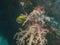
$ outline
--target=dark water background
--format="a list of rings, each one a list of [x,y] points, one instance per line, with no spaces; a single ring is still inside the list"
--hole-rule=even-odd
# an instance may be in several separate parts
[[[13,36],[15,34],[18,28],[18,25],[17,25],[15,20],[18,15],[18,3],[17,2],[18,2],[17,0],[0,0],[0,35],[2,35],[2,37],[3,37],[8,40],[7,41],[10,45],[15,45],[15,40],[13,40]],[[60,0],[57,0],[55,4],[55,6],[60,9]],[[58,16],[57,17],[59,17],[59,18],[57,18],[57,20],[60,19],[60,17]],[[0,37],[1,37],[1,36]]]
[[[17,9],[16,11],[17,7],[17,3],[16,5],[17,1],[15,0],[0,0],[0,37],[3,37],[7,39],[7,40],[10,45],[14,45],[15,44],[13,39],[13,35],[14,35],[17,29],[17,26],[15,20],[17,13]],[[1,43],[0,45],[2,45]],[[5,45],[4,43],[3,45]],[[3,36],[1,36],[1,35],[2,35]],[[1,40],[0,39],[0,41],[1,41]]]

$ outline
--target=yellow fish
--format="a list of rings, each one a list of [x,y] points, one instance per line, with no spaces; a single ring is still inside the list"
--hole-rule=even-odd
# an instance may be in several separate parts
[[[16,22],[20,24],[24,22],[26,19],[27,18],[23,15],[21,15],[16,18]]]

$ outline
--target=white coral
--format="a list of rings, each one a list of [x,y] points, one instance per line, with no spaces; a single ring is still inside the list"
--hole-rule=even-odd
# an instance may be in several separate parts
[[[48,30],[42,28],[42,32],[40,29],[40,26],[37,24],[31,26],[30,25],[29,30],[22,31],[15,34],[17,35],[14,36],[17,36],[17,40],[16,38],[17,42],[18,40],[17,45],[25,45],[25,43],[28,45],[33,45],[31,44],[36,45],[46,45],[47,43],[47,39],[45,37],[48,32]],[[37,29],[36,30],[36,28],[37,28]]]

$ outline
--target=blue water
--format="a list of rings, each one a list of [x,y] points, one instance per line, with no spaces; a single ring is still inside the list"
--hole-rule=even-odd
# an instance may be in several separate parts
[[[9,44],[6,38],[4,38],[1,34],[0,37],[0,45],[9,45]]]

